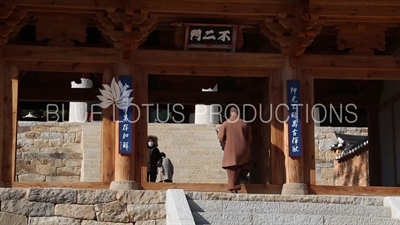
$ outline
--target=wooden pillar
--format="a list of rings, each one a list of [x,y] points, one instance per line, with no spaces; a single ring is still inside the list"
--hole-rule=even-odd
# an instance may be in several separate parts
[[[271,116],[270,100],[269,91],[268,92],[269,86],[269,80],[265,79],[259,92],[263,93],[262,94],[261,106],[257,109],[260,110],[261,134],[261,149],[262,169],[262,173],[261,184],[268,184],[272,183],[271,179],[272,173],[275,173],[271,169],[271,128],[270,119],[274,114],[273,112]]]
[[[14,181],[15,175],[16,154],[17,144],[17,130],[18,126],[17,122],[18,118],[17,111],[18,113],[18,69],[14,66],[10,64],[6,63],[1,63],[1,68],[2,73],[0,75],[3,77],[1,81],[3,84],[0,89],[0,92],[2,92],[0,101],[2,106],[2,128],[2,139],[1,162],[1,181],[9,183]]]
[[[313,117],[314,95],[314,79],[310,71],[301,71],[300,77],[301,81],[301,88],[300,86],[301,94],[301,101],[303,105],[301,108],[302,122],[303,155],[304,173],[304,183],[314,185],[316,184],[315,161],[315,126]]]
[[[120,125],[117,121],[115,124],[114,142],[115,148],[114,158],[115,156],[115,181],[135,181],[134,172],[134,163],[135,157],[134,153],[125,155],[119,154],[120,143],[119,136],[120,138],[119,129],[119,125]],[[126,64],[124,67],[127,68],[123,71],[117,70],[115,76],[118,83],[119,80],[119,75],[127,75],[131,74],[130,68],[128,69]],[[132,139],[132,143],[135,143],[136,139],[135,138],[135,131],[136,127],[133,123]],[[118,121],[119,119],[119,110],[120,109],[116,108],[114,114]],[[135,108],[133,108],[133,118],[133,122],[135,119]],[[134,88],[133,84],[129,86]],[[121,65],[117,66],[121,68]],[[135,94],[133,98],[136,98]]]
[[[132,72],[134,86],[134,102],[138,107],[139,111],[137,115],[139,119],[134,125],[134,154],[133,152],[135,163],[135,180],[139,182],[147,182],[147,148],[148,126],[148,76],[146,72],[140,65],[134,65]]]
[[[286,176],[285,163],[285,154],[283,144],[283,136],[284,132],[283,125],[280,121],[284,121],[283,114],[283,108],[279,105],[283,103],[283,85],[281,77],[281,70],[278,70],[276,74],[270,77],[269,86],[269,97],[272,109],[271,108],[272,117],[271,115],[270,132],[271,136],[270,141],[271,157],[271,164],[270,169],[271,183],[274,184],[281,185],[285,183]]]
[[[101,176],[102,182],[110,182],[114,180],[114,167],[115,169],[114,160],[115,152],[118,151],[118,147],[115,142],[115,132],[117,128],[117,124],[114,122],[113,111],[113,107],[109,107],[102,110],[102,142],[101,147],[102,145],[101,168]],[[102,80],[103,84],[110,84],[114,76],[114,68],[109,68],[104,71]]]
[[[289,117],[287,107],[283,111],[283,116],[285,122],[283,124],[284,131],[283,134],[284,144],[283,146],[285,154],[286,160],[286,183],[304,183],[303,166],[303,157],[289,157],[289,137],[288,133],[290,124],[288,122],[287,118]],[[287,101],[287,80],[295,79],[299,79],[299,70],[290,67],[289,60],[287,56],[285,66],[282,71],[283,95],[283,103],[290,107],[290,102]],[[299,94],[302,95],[302,93]]]
[[[132,154],[121,155],[119,151],[120,147],[120,143],[119,136],[120,138],[119,129],[120,123],[115,121],[114,134],[114,159],[115,177],[114,181],[110,184],[110,189],[128,190],[133,189],[138,189],[138,185],[136,182],[140,180],[135,180],[135,152],[136,147],[135,145],[137,140],[135,134],[138,125],[134,123],[132,127],[131,138],[132,140],[133,150]],[[122,51],[120,54],[121,60],[115,67],[114,71],[114,75],[116,82],[119,82],[119,75],[132,75],[132,69],[130,65],[123,63],[122,56]],[[135,103],[136,96],[135,85],[135,81],[134,78],[132,82],[129,86],[134,89],[133,94],[134,99],[132,103]],[[119,108],[115,107],[113,114],[115,115],[116,121],[120,119],[119,116]],[[132,121],[135,121],[136,112],[136,108],[132,107],[133,115]]]

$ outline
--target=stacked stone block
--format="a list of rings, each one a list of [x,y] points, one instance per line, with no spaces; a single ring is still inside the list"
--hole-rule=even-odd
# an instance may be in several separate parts
[[[20,121],[18,124],[17,147],[16,172],[16,181],[49,182],[68,182],[79,181],[81,172],[82,156],[81,140],[82,134],[82,126],[77,123],[60,123],[38,122],[24,122]]]
[[[173,181],[179,183],[226,183],[226,172],[221,167],[223,151],[217,137],[216,129],[216,125],[208,124],[164,124],[152,123],[148,125],[148,134],[158,136],[159,146],[160,151],[165,152],[167,156],[172,162],[174,166],[174,174]]]
[[[36,122],[19,122],[18,135],[17,165],[16,170],[18,181],[57,181],[61,182],[84,181],[92,182],[100,181],[101,155],[101,123],[58,123]],[[170,124],[150,123],[148,127],[148,134],[159,136],[159,149],[167,154],[175,166],[174,182],[185,183],[226,183],[226,173],[221,167],[221,163],[223,151],[217,138],[216,125],[188,124]],[[347,177],[357,177],[357,174],[351,174],[354,168],[349,168],[344,164],[338,164],[334,159],[337,153],[330,150],[330,146],[337,141],[334,131],[348,134],[367,135],[367,128],[321,127],[315,126],[315,149],[317,185],[366,185],[368,181],[367,170],[367,155],[356,158],[357,162],[350,163],[349,165],[362,164],[361,171],[357,170],[362,176],[357,180],[347,181]],[[344,171],[350,171],[347,176]]]
[[[69,189],[47,188],[15,189],[5,188],[0,190],[1,211],[0,214],[0,224],[25,225],[98,225],[165,225],[165,192],[159,191],[139,191],[141,190],[129,191],[99,190],[83,190]]]

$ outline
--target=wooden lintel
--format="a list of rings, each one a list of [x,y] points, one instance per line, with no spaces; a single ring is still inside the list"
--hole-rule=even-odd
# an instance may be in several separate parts
[[[106,69],[112,65],[113,64],[107,64],[85,63],[73,63],[51,62],[31,62],[13,61],[13,64],[21,71],[29,71],[52,72],[65,72],[88,73],[103,73]]]
[[[354,19],[361,18],[390,18],[394,21],[400,19],[400,6],[392,5],[381,6],[371,5],[365,6],[364,3],[368,1],[363,1],[363,5],[314,5],[310,5],[310,14],[326,18],[327,17],[350,17]],[[371,4],[373,4],[380,1],[371,1]]]
[[[238,67],[243,68],[243,67],[254,68],[275,69],[282,68],[284,64],[284,56],[280,54],[252,53],[213,52],[209,51],[179,51],[157,50],[137,50],[132,52],[131,58],[134,63],[146,67],[147,65],[168,66],[187,66],[202,67],[206,66],[211,67],[227,67],[234,68]]]
[[[250,104],[258,101],[249,94],[238,92],[191,92],[183,91],[185,92],[175,91],[149,91],[149,97],[148,102],[151,103],[168,104],[166,103],[176,104],[176,103],[192,105],[193,104],[219,104],[223,105],[232,104],[236,104],[240,105],[248,103]],[[21,87],[19,93],[19,101],[31,101],[42,102],[46,101],[53,102],[100,102],[97,95],[101,95],[100,90],[95,88],[87,89],[80,89],[76,88],[72,89],[60,88],[56,89],[47,87],[43,88],[37,87]]]
[[[54,47],[32,46],[5,45],[1,47],[3,54],[2,56],[4,61],[15,61],[19,62],[23,61],[38,62],[67,62],[104,64],[117,63],[119,58],[118,50],[110,48],[93,48],[71,47]]]
[[[124,6],[122,1],[116,0],[118,1],[112,0],[71,0],[66,1],[64,0],[37,0],[33,1],[29,0],[12,0],[13,3],[19,6],[30,7],[50,8],[55,9],[61,8],[64,9],[91,9],[96,10],[107,9],[108,7],[117,8],[123,8]]]
[[[182,13],[205,15],[209,14],[212,15],[227,15],[268,16],[275,16],[279,12],[295,13],[295,8],[292,4],[288,3],[273,1],[250,1],[246,2],[242,1],[209,1],[205,2],[200,0],[194,0],[189,2],[185,0],[175,0],[171,1],[159,0],[137,0],[132,2],[132,8],[147,9],[151,12],[160,13],[167,13],[184,14]]]
[[[378,71],[362,70],[356,71],[358,70],[344,70],[340,71],[323,69],[311,69],[310,71],[315,79],[338,79],[361,80],[400,80],[400,72],[398,71]]]
[[[364,6],[400,6],[400,2],[397,0],[383,0],[375,1],[355,0],[338,0],[334,1],[326,0],[314,0],[310,2],[310,5],[327,6],[335,6],[333,5],[340,6],[357,6],[355,5]]]
[[[312,69],[337,70],[355,70],[359,71],[363,70],[372,71],[400,71],[400,57],[387,56],[369,55],[319,55],[317,54],[313,55],[309,54],[310,55],[303,55],[300,59],[300,67],[304,69]],[[400,79],[400,73],[398,73],[398,79]]]
[[[370,106],[370,100],[368,96],[358,95],[323,95],[319,94],[314,96],[315,100],[314,99],[315,104],[321,104],[327,107],[331,107],[330,106],[339,108],[340,107],[347,107],[345,106],[352,107],[350,104],[354,104],[357,108],[366,108]]]
[[[269,77],[277,71],[273,69],[253,68],[243,68],[221,67],[211,67],[189,66],[159,66],[153,65],[155,66],[145,66],[143,67],[148,74],[167,75],[172,75],[195,76],[215,76],[238,77]]]

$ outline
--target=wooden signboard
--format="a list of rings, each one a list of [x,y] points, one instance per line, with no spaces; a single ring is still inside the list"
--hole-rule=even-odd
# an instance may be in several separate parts
[[[237,26],[233,25],[226,25],[204,24],[186,24],[186,28],[185,49],[194,48],[204,48],[225,49],[229,49],[233,52],[235,50],[237,33]]]
[[[289,157],[298,157],[302,156],[301,123],[301,109],[300,104],[301,106],[300,97],[300,80],[287,80],[287,99],[289,110],[288,114],[289,118],[288,122],[289,150]]]
[[[119,109],[119,143],[120,141],[119,153],[124,155],[128,154],[132,154],[133,150],[132,136],[133,132],[133,107],[131,106],[129,107],[124,107],[123,109]],[[132,87],[132,76],[128,75],[129,76],[119,76],[120,81],[122,84],[122,86],[128,85],[128,87]],[[130,97],[125,95],[126,99]]]

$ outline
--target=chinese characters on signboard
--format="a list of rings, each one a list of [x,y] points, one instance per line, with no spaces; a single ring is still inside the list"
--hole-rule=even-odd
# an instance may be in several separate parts
[[[237,27],[232,25],[219,25],[197,24],[186,24],[186,31],[185,48],[213,48],[228,49],[235,50],[236,40]]]
[[[289,139],[289,157],[300,157],[302,154],[301,128],[301,117],[300,108],[301,110],[300,103],[300,80],[287,80],[287,98],[289,110],[288,114],[289,118],[288,122],[289,130],[288,128],[289,135],[288,133]]]
[[[133,107],[128,107],[124,109],[119,109],[119,146],[119,153],[122,154],[132,154],[133,147],[132,138],[132,118]],[[120,76],[119,79],[123,86],[127,85],[132,88],[132,76]]]

